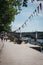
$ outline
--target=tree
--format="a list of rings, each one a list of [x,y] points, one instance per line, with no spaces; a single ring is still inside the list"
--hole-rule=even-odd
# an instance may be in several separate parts
[[[10,25],[13,20],[14,22],[15,16],[16,15],[20,12],[22,6],[26,6],[27,8],[27,1],[29,0],[0,0],[0,32],[3,31],[7,31],[11,30]]]

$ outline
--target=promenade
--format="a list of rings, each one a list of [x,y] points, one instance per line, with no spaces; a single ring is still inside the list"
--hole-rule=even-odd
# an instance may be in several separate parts
[[[3,43],[0,41],[0,47],[1,49],[1,44],[3,44],[4,43],[3,47],[0,53],[0,65],[43,65],[43,53],[40,52],[29,47],[32,45],[28,43],[26,44],[21,43],[23,44],[14,44],[13,42],[7,41],[8,42],[4,41],[3,42]]]

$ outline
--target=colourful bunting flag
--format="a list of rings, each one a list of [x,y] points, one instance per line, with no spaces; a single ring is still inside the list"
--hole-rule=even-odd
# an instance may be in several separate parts
[[[29,20],[31,17],[32,16],[29,16]]]
[[[24,24],[26,25],[26,21]]]
[[[35,14],[35,11],[32,13]]]
[[[37,8],[39,14],[39,5]]]
[[[42,10],[42,3],[38,4],[40,5],[40,10]]]
[[[35,11],[36,13],[36,8]]]
[[[32,4],[34,0],[31,0]]]
[[[19,29],[20,31],[20,26]]]
[[[33,17],[33,14],[31,14],[31,17]]]
[[[24,24],[23,23],[22,28],[24,28]]]

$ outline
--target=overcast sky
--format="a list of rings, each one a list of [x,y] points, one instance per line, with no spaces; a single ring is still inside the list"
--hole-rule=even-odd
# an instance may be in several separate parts
[[[21,13],[17,15],[16,16],[14,22],[13,21],[11,25],[12,25],[11,29],[12,27],[12,31],[13,31],[19,28],[27,19],[33,12],[37,7],[39,3],[38,1],[38,3],[36,2],[33,3],[29,2],[28,5],[28,7],[23,7]],[[23,29],[22,27],[21,30],[23,32],[28,32],[33,31],[31,32],[36,31],[43,31],[43,7],[42,8],[42,12],[40,9],[40,13],[39,11],[38,15],[34,15],[29,21],[28,19],[27,26],[26,24]],[[42,4],[43,5],[43,1]]]

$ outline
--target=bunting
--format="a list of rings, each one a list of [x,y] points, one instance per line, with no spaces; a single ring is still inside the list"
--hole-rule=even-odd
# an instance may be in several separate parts
[[[17,29],[17,30],[14,31],[20,31],[21,30],[21,28],[24,28],[25,25],[27,25],[28,19],[30,20],[34,15],[37,15],[37,9],[39,14],[39,11],[42,10],[42,3],[39,4],[39,6],[37,6],[37,8],[33,11],[33,13],[28,17],[28,19],[24,22],[24,24],[22,24],[22,26]],[[41,8],[39,9],[39,8]]]
[[[22,28],[24,28],[24,24],[23,23]]]
[[[40,10],[42,10],[42,3],[38,4],[40,5]]]
[[[39,5],[37,8],[39,14]]]
[[[19,29],[20,31],[20,26]]]
[[[31,0],[32,4],[34,0]]]
[[[26,21],[24,24],[26,25]]]

